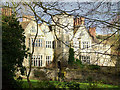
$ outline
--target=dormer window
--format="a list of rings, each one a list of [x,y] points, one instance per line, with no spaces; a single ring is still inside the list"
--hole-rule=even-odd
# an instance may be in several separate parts
[[[82,31],[79,35],[80,37],[84,35],[84,33]]]
[[[65,41],[65,42],[66,45],[64,46],[68,47],[69,43],[68,41]]]
[[[44,29],[43,30],[43,31],[46,35],[47,31]]]
[[[32,25],[31,30],[32,32],[36,32],[34,25],[33,27]]]

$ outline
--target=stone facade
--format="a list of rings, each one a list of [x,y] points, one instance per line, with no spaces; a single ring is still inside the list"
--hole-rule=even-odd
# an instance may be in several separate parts
[[[62,14],[64,15],[56,15],[54,18],[55,22],[53,23],[57,22],[58,25],[54,27],[54,28],[56,32],[57,37],[59,40],[60,41],[64,41],[60,43],[62,47],[57,47],[57,45],[56,44],[56,48],[59,52],[58,51],[58,56],[60,53],[62,54],[61,57],[59,55],[59,59],[65,60],[65,56],[68,61],[68,58],[67,58],[69,54],[69,47],[70,47],[74,48],[75,56],[76,59],[80,59],[83,63],[92,64],[96,64],[102,66],[115,66],[115,64],[116,62],[111,60],[111,55],[110,57],[111,52],[111,48],[110,45],[104,44],[99,42],[96,37],[96,29],[97,28],[93,27],[88,30],[86,28],[84,24],[85,24],[85,18],[83,17],[74,18],[73,16],[69,16]],[[68,47],[64,46],[66,45],[70,46]],[[59,42],[57,41],[56,43],[58,44]],[[61,26],[59,25],[63,25],[63,27]],[[65,28],[68,27],[70,28]],[[68,33],[68,37],[67,35]]]
[[[37,67],[44,67],[52,62],[52,61],[54,57],[53,41],[54,41],[53,33],[51,32],[50,31],[49,26],[48,28],[47,24],[43,23],[44,24],[39,24],[38,29],[38,34],[36,40],[34,44],[34,51],[32,59],[32,66]],[[25,40],[26,48],[29,48],[29,52],[31,53],[33,49],[32,46],[37,30],[37,26],[36,22],[32,21],[29,20],[28,22],[28,20],[26,21],[21,22],[22,27],[23,26],[25,30],[25,34],[26,38]],[[24,62],[24,66],[29,66],[29,57],[27,57],[27,60],[25,57]]]
[[[57,25],[53,27],[54,34],[55,40],[55,53],[57,57],[54,59],[59,60],[65,64],[68,59],[69,54],[68,50],[69,52],[69,48],[73,35],[73,16],[63,15],[55,15],[54,17],[54,21],[56,21],[52,23],[55,25]]]
[[[46,24],[45,23],[39,24],[38,31],[38,35],[35,44],[35,50],[33,56],[33,66],[40,67],[44,67],[51,63],[53,60],[53,58],[57,60],[55,61],[62,61],[64,64],[67,63],[68,58],[69,54],[69,49],[70,47],[74,48],[75,56],[76,59],[80,59],[83,63],[92,64],[96,64],[102,66],[115,66],[115,62],[112,61],[110,55],[109,55],[111,52],[110,45],[107,45],[100,43],[99,42],[96,38],[96,32],[95,28],[89,28],[91,29],[87,30],[84,24],[85,22],[84,23],[85,18],[81,17],[77,18],[75,18],[71,15],[66,15],[64,14],[60,15],[56,15],[52,18],[55,20],[51,23],[56,26],[52,27],[52,30],[50,30],[49,26]],[[25,30],[26,41],[26,45],[30,50],[31,53],[32,51],[32,43],[34,39],[36,32],[37,26],[36,22],[28,20],[29,19],[24,19],[24,20],[21,24]],[[25,67],[29,65],[29,58],[28,58],[24,60]]]

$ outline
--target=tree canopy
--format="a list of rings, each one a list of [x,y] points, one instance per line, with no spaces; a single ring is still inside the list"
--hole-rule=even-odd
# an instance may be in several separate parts
[[[69,55],[68,64],[73,64],[74,62],[74,50],[75,49],[71,48],[69,50]]]
[[[17,19],[12,16],[3,16],[2,19],[2,75],[3,81],[2,79],[3,83],[2,81],[3,90],[5,88],[19,88],[19,84],[17,82],[14,78],[16,76],[15,73],[16,70],[21,72],[22,75],[23,73],[23,68],[24,68],[22,64],[25,54],[25,37],[23,31],[24,33],[24,31],[20,25],[19,26],[19,21],[17,21]]]

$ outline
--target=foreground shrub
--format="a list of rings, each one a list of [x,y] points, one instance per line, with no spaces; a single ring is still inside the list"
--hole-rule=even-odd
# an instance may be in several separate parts
[[[93,77],[89,76],[87,79],[88,83],[89,83],[88,88],[97,88],[97,83],[98,82],[94,81]]]
[[[54,84],[49,82],[50,81],[39,81],[37,85],[37,88],[55,88]]]
[[[96,65],[90,65],[89,64],[88,69],[93,70],[100,70],[100,66]]]
[[[82,64],[81,60],[77,59],[76,60],[75,62],[74,60],[73,68],[75,69],[82,68],[80,69],[84,68],[84,66],[86,65]],[[72,67],[71,65],[70,67]]]
[[[53,84],[57,87],[55,88],[72,88],[76,89],[80,87],[78,86],[81,84],[74,82],[56,82]]]
[[[80,68],[84,68],[84,65],[83,65],[81,60],[76,59],[76,63]]]
[[[45,72],[40,70],[34,70],[34,77],[39,79],[40,80],[44,81],[42,80],[48,80],[47,76]]]

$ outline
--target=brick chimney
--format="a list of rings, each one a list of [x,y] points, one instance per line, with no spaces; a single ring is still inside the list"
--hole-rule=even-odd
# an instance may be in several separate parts
[[[74,18],[74,26],[77,26],[84,25],[84,22],[85,18],[83,17],[77,17],[79,18]]]
[[[95,39],[96,37],[96,27],[90,27],[89,30],[90,35],[94,37]]]
[[[24,15],[23,16],[22,21],[24,22],[25,21],[29,21],[34,20],[34,16]]]
[[[6,8],[1,8],[2,15],[9,16],[13,15],[12,14],[12,8],[10,8],[4,7]]]

